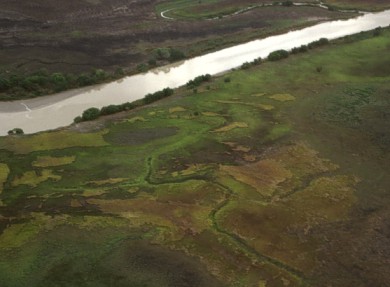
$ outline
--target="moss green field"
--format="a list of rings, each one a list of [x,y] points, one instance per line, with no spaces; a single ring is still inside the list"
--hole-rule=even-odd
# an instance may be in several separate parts
[[[160,286],[243,286],[386,286],[390,281],[388,260],[390,252],[389,207],[390,168],[390,31],[386,29],[376,38],[369,33],[334,42],[326,46],[276,62],[268,62],[243,70],[239,69],[214,78],[193,91],[182,88],[176,90],[173,96],[133,111],[98,119],[96,123],[81,123],[64,129],[32,135],[0,137],[0,287],[57,286]]]

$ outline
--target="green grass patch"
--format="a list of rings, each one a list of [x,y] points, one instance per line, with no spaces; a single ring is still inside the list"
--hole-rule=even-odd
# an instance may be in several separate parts
[[[10,171],[8,165],[1,163],[0,164],[0,193],[2,192],[3,186],[5,182],[6,182]]]
[[[68,131],[59,131],[55,132],[45,132],[37,134],[20,137],[0,137],[0,148],[12,151],[18,154],[27,154],[36,151],[40,151],[62,149],[73,147],[92,147],[103,146],[107,144],[102,137],[108,131],[103,131],[95,133],[80,133]]]
[[[52,167],[65,165],[70,164],[76,160],[75,156],[63,157],[40,156],[39,156],[38,156],[36,160],[36,161],[33,162],[33,166],[38,167]]]

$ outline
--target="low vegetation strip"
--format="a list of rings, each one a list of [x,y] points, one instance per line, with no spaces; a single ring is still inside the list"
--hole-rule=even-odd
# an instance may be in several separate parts
[[[140,106],[149,104],[170,96],[175,92],[170,88],[166,88],[162,90],[154,93],[148,94],[140,101],[136,101],[132,103],[128,102],[123,104],[106,106],[100,109],[93,107],[84,111],[82,115],[75,118],[73,123],[77,123],[94,120],[104,115],[108,115],[130,110]],[[266,60],[273,61],[277,61],[288,57],[290,53],[295,54],[299,52],[305,52],[311,49],[325,45],[329,43],[328,39],[322,37],[320,40],[311,42],[306,46],[302,46],[299,48],[295,48],[290,52],[283,50],[278,50],[270,53]],[[193,89],[194,93],[197,93],[197,87],[206,82],[210,81],[212,77],[210,74],[205,74],[196,77],[193,79],[187,82],[185,86],[189,89]],[[247,69],[253,66],[261,65],[262,61],[261,56],[250,62],[246,62],[241,65],[241,69]],[[225,82],[230,82],[230,78],[225,78]],[[265,107],[268,105],[263,105],[261,106]]]

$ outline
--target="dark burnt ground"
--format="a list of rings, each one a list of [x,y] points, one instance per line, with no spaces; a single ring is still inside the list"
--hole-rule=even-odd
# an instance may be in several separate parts
[[[273,7],[254,9],[238,15],[212,21],[206,20],[195,21],[162,19],[155,10],[155,6],[163,1],[158,0],[136,1],[123,0],[79,1],[55,1],[41,0],[33,2],[0,0],[0,71],[15,70],[22,72],[32,72],[42,68],[55,71],[79,73],[98,68],[113,70],[120,66],[132,71],[139,63],[146,63],[151,59],[154,48],[173,47],[182,51],[189,57],[251,39],[283,31],[287,29],[323,20],[348,16],[344,14],[313,7]],[[221,1],[220,5],[225,6],[232,5],[231,1]]]

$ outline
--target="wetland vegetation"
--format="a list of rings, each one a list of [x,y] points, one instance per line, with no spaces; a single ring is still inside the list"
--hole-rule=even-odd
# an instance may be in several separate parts
[[[182,59],[189,58],[236,44],[315,24],[322,21],[352,17],[358,14],[313,6],[282,5],[289,2],[277,2],[262,0],[233,1],[229,0],[204,0],[200,1],[178,0],[161,1],[157,0],[138,1],[118,0],[69,0],[59,6],[53,1],[37,0],[33,3],[7,0],[0,0],[1,9],[0,18],[0,100],[6,101],[39,96],[82,86],[105,82],[135,73],[144,72],[151,68]],[[385,0],[374,0],[370,7],[385,8]],[[160,13],[169,10],[166,15],[174,19],[163,18]],[[345,0],[331,5],[350,3]]]
[[[27,135],[12,135],[0,139],[0,285],[12,287],[31,286],[240,286],[385,286],[389,281],[388,255],[390,251],[388,222],[390,218],[389,204],[390,116],[390,30],[385,29],[373,38],[373,32],[359,34],[274,62],[268,61],[213,78],[204,75],[188,87],[177,88],[173,95],[147,105],[54,131]]]

